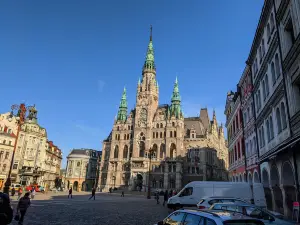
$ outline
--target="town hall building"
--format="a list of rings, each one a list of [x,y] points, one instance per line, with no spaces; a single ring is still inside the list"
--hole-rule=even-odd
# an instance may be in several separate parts
[[[100,185],[102,190],[106,191],[110,188],[122,188],[128,190],[146,190],[149,180],[151,188],[162,189],[180,189],[189,182],[197,180],[199,181],[212,180],[227,180],[228,156],[227,142],[225,140],[223,126],[218,124],[214,110],[212,119],[211,121],[206,108],[200,110],[200,115],[196,117],[191,117],[185,118],[182,111],[178,80],[175,80],[173,92],[170,104],[159,104],[159,88],[157,80],[152,37],[152,27],[146,57],[142,72],[142,78],[137,84],[136,104],[135,108],[128,113],[126,89],[124,89],[119,108],[112,130],[107,139],[103,141],[102,156],[100,174]]]

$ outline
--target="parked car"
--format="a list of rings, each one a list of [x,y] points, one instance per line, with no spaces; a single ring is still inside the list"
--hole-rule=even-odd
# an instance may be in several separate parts
[[[282,215],[279,215],[270,211],[261,208],[254,205],[248,204],[236,203],[238,204],[232,203],[215,203],[208,209],[211,210],[217,211],[215,210],[223,211],[236,212],[241,213],[250,217],[254,218],[259,219],[267,225],[267,224],[278,225],[288,225],[295,224],[295,221],[290,221],[283,219]]]
[[[234,203],[238,203],[249,204],[248,202],[242,199],[231,197],[224,197],[214,196],[212,197],[202,198],[197,204],[197,208],[200,209],[209,209],[213,204],[218,203],[230,203],[228,202]]]
[[[179,193],[172,197],[168,201],[168,207],[170,208],[177,209],[183,207],[195,207],[200,200],[204,197],[216,196],[231,197],[240,198],[245,200],[250,204],[252,200],[257,205],[262,207],[266,207],[265,193],[263,187],[261,183],[256,183],[252,185],[248,183],[244,182],[225,182],[203,181],[193,181],[186,185]]]
[[[249,217],[242,214],[241,213],[231,212],[210,211],[194,210],[181,209],[176,211],[172,213],[162,221],[159,221],[156,225],[184,224],[195,225],[199,225],[203,224],[208,225],[264,225],[264,223],[260,220]]]
[[[20,188],[22,188],[22,185],[21,184],[17,184],[13,183],[12,185],[11,183],[10,190],[11,192],[12,188],[15,188],[17,190]]]

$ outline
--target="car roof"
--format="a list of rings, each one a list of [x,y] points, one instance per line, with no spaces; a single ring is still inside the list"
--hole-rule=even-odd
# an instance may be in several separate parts
[[[212,205],[228,205],[232,206],[233,205],[238,206],[251,207],[255,207],[260,208],[258,206],[251,204],[243,203],[239,203],[230,202],[226,203],[215,203]]]
[[[243,213],[233,212],[222,211],[212,210],[204,210],[186,209],[180,209],[182,210],[177,210],[177,212],[182,212],[189,213],[201,216],[203,216],[214,219],[214,218],[218,218],[222,220],[222,221],[231,220],[238,220],[243,219],[243,220],[247,219],[252,220],[254,219],[250,217],[242,214]],[[256,220],[255,218],[254,220]]]
[[[246,201],[240,198],[223,196],[207,196],[202,198],[203,199],[210,199],[208,198],[217,199],[235,199],[244,201]]]

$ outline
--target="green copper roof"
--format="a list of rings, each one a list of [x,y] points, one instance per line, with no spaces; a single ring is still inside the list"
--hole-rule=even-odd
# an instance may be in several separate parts
[[[176,76],[175,84],[174,85],[173,94],[171,100],[171,105],[169,109],[169,115],[170,117],[175,116],[177,118],[182,118],[183,116],[183,114],[181,108],[181,99],[178,86],[178,81]]]
[[[155,70],[154,55],[154,50],[152,40],[152,25],[150,28],[150,40],[148,46],[146,58],[144,65],[144,69],[151,69]]]
[[[117,116],[117,121],[126,121],[127,117],[127,102],[126,93],[126,89],[124,86],[124,88],[120,104]]]

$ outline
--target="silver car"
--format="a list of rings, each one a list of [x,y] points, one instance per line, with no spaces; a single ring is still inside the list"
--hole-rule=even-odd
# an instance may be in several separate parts
[[[294,225],[295,223],[294,221],[290,221],[283,219],[282,215],[276,215],[276,214],[257,206],[249,204],[237,203],[215,203],[208,209],[210,210],[217,211],[215,210],[230,212],[236,212],[241,213],[250,217],[258,219],[262,221],[267,225],[269,224],[276,225],[274,224],[283,225],[289,225],[293,224]]]

